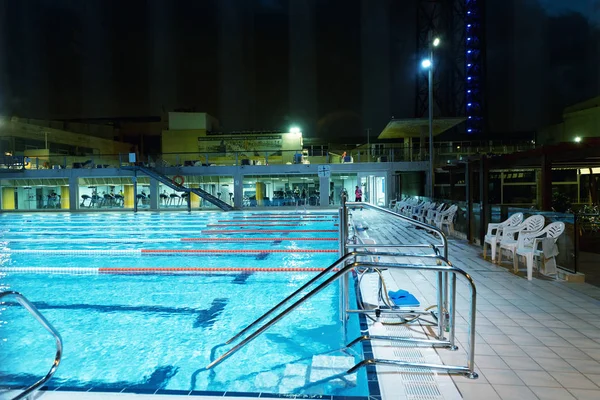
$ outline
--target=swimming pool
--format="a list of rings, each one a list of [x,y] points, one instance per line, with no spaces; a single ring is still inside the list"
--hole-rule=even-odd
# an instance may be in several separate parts
[[[0,290],[16,290],[27,296],[60,332],[64,342],[64,358],[50,385],[61,390],[77,390],[187,393],[191,391],[218,392],[361,396],[369,395],[366,371],[341,379],[327,380],[350,362],[359,362],[358,354],[339,351],[344,345],[338,313],[338,286],[332,285],[217,367],[208,371],[203,368],[230,347],[220,345],[315,275],[314,268],[325,268],[337,259],[337,221],[332,213],[236,213],[202,213],[6,214],[0,215]],[[46,373],[54,353],[52,340],[21,307],[0,307],[0,379],[4,385],[28,385]],[[359,322],[355,317],[349,326],[351,339],[360,334]],[[335,367],[328,372],[325,365]]]

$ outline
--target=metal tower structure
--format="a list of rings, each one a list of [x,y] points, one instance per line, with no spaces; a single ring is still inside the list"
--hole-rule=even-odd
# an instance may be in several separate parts
[[[467,117],[465,128],[467,134],[478,135],[484,133],[484,74],[485,70],[484,13],[483,0],[417,0],[417,53],[420,58],[426,58],[430,48],[429,32],[441,39],[441,45],[435,49],[433,62],[434,68],[434,116],[439,117]],[[427,71],[419,70],[417,77],[415,111],[417,117],[426,116],[428,108],[428,86]]]

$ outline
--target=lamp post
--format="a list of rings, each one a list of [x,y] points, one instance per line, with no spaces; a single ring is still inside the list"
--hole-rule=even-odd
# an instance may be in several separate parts
[[[422,67],[428,69],[428,122],[429,144],[430,165],[429,166],[429,193],[432,199],[434,196],[434,160],[433,137],[433,105],[434,101],[433,92],[433,69],[434,67],[433,63],[434,47],[437,47],[440,43],[440,38],[434,38],[432,31],[429,31],[428,37],[429,49],[429,57],[422,61]]]

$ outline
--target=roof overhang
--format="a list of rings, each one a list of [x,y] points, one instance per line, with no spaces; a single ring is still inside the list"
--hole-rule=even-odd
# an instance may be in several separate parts
[[[382,140],[387,139],[417,138],[428,132],[429,122],[427,118],[415,118],[413,119],[394,119],[390,121],[381,133],[378,138]],[[459,118],[437,118],[433,119],[433,135],[436,136],[450,129],[466,120],[463,116]]]

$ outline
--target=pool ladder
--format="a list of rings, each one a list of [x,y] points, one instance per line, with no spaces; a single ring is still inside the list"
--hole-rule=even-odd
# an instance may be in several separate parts
[[[343,282],[348,273],[355,268],[378,268],[446,272],[451,272],[450,287],[451,299],[455,300],[457,274],[463,276],[470,285],[471,295],[469,348],[467,350],[467,366],[454,366],[439,364],[425,364],[392,360],[374,359],[363,360],[347,371],[349,374],[364,366],[372,364],[382,364],[425,368],[465,374],[468,378],[476,378],[477,374],[474,370],[475,316],[476,289],[472,279],[466,272],[453,266],[441,255],[404,254],[400,253],[366,253],[352,252],[345,255],[316,276],[303,285],[282,301],[231,338],[224,344],[231,344],[238,339],[245,336],[241,341],[206,367],[210,369],[219,364],[239,350],[302,304],[339,279]],[[346,348],[351,347],[359,341],[370,340],[389,340],[410,343],[414,345],[423,345],[427,344],[434,347],[446,347],[454,349],[454,325],[455,317],[454,301],[450,301],[451,306],[449,310],[450,340],[440,337],[436,339],[416,339],[400,337],[378,336],[362,336],[349,343]],[[357,257],[368,257],[374,254],[381,256],[399,256],[422,257],[433,260],[432,265],[420,265],[393,263],[384,263],[362,262],[357,261]],[[280,308],[327,274],[331,274],[326,280],[297,300],[260,327],[256,326]],[[371,313],[367,310],[348,310],[348,296],[342,295],[344,304],[342,318],[346,320],[348,313]],[[444,261],[447,265],[438,265],[437,260]],[[253,332],[246,336],[249,331],[257,327]],[[422,314],[431,314],[423,310]],[[415,310],[410,312],[415,315]]]
[[[235,335],[224,344],[230,344],[245,336],[241,341],[206,367],[210,369],[219,364],[239,350],[306,301],[339,279],[341,283],[340,294],[340,319],[342,323],[344,338],[346,340],[346,324],[349,313],[367,314],[373,312],[369,310],[349,310],[349,290],[348,273],[356,268],[383,268],[405,270],[437,272],[437,316],[438,334],[436,339],[417,339],[413,338],[375,335],[363,335],[348,343],[344,348],[348,348],[361,341],[386,340],[408,343],[412,345],[428,345],[432,347],[445,347],[455,351],[455,328],[456,276],[460,275],[467,280],[470,290],[469,331],[467,349],[467,366],[417,363],[397,360],[367,359],[361,361],[346,372],[350,374],[365,366],[376,364],[396,365],[402,367],[415,367],[463,374],[469,378],[476,379],[479,375],[474,371],[476,304],[476,286],[470,275],[464,271],[452,265],[448,259],[448,241],[442,231],[437,228],[386,209],[366,203],[349,203],[350,207],[370,208],[403,220],[408,223],[429,231],[440,237],[442,244],[428,244],[348,245],[348,208],[344,195],[339,213],[340,246],[339,250],[340,258],[323,271],[303,285],[271,309]],[[408,248],[432,248],[434,254],[415,254],[391,252],[347,252],[350,247],[358,248],[381,247]],[[358,259],[372,259],[373,256],[415,257],[430,261],[430,265],[420,265],[396,263],[364,262]],[[326,280],[252,332],[246,336],[248,332],[300,294],[328,274],[332,274]],[[434,314],[426,311],[411,312],[411,314]],[[448,328],[448,339],[444,338],[445,328]],[[443,254],[438,250],[443,249]]]
[[[14,297],[16,301],[20,304],[35,317],[35,318],[46,330],[52,334],[56,342],[56,352],[54,361],[48,373],[42,378],[27,388],[12,400],[24,399],[41,387],[48,381],[49,381],[56,371],[61,361],[63,345],[61,336],[57,330],[53,326],[25,296],[18,292],[12,291],[8,291],[0,293],[0,300],[6,297]]]

